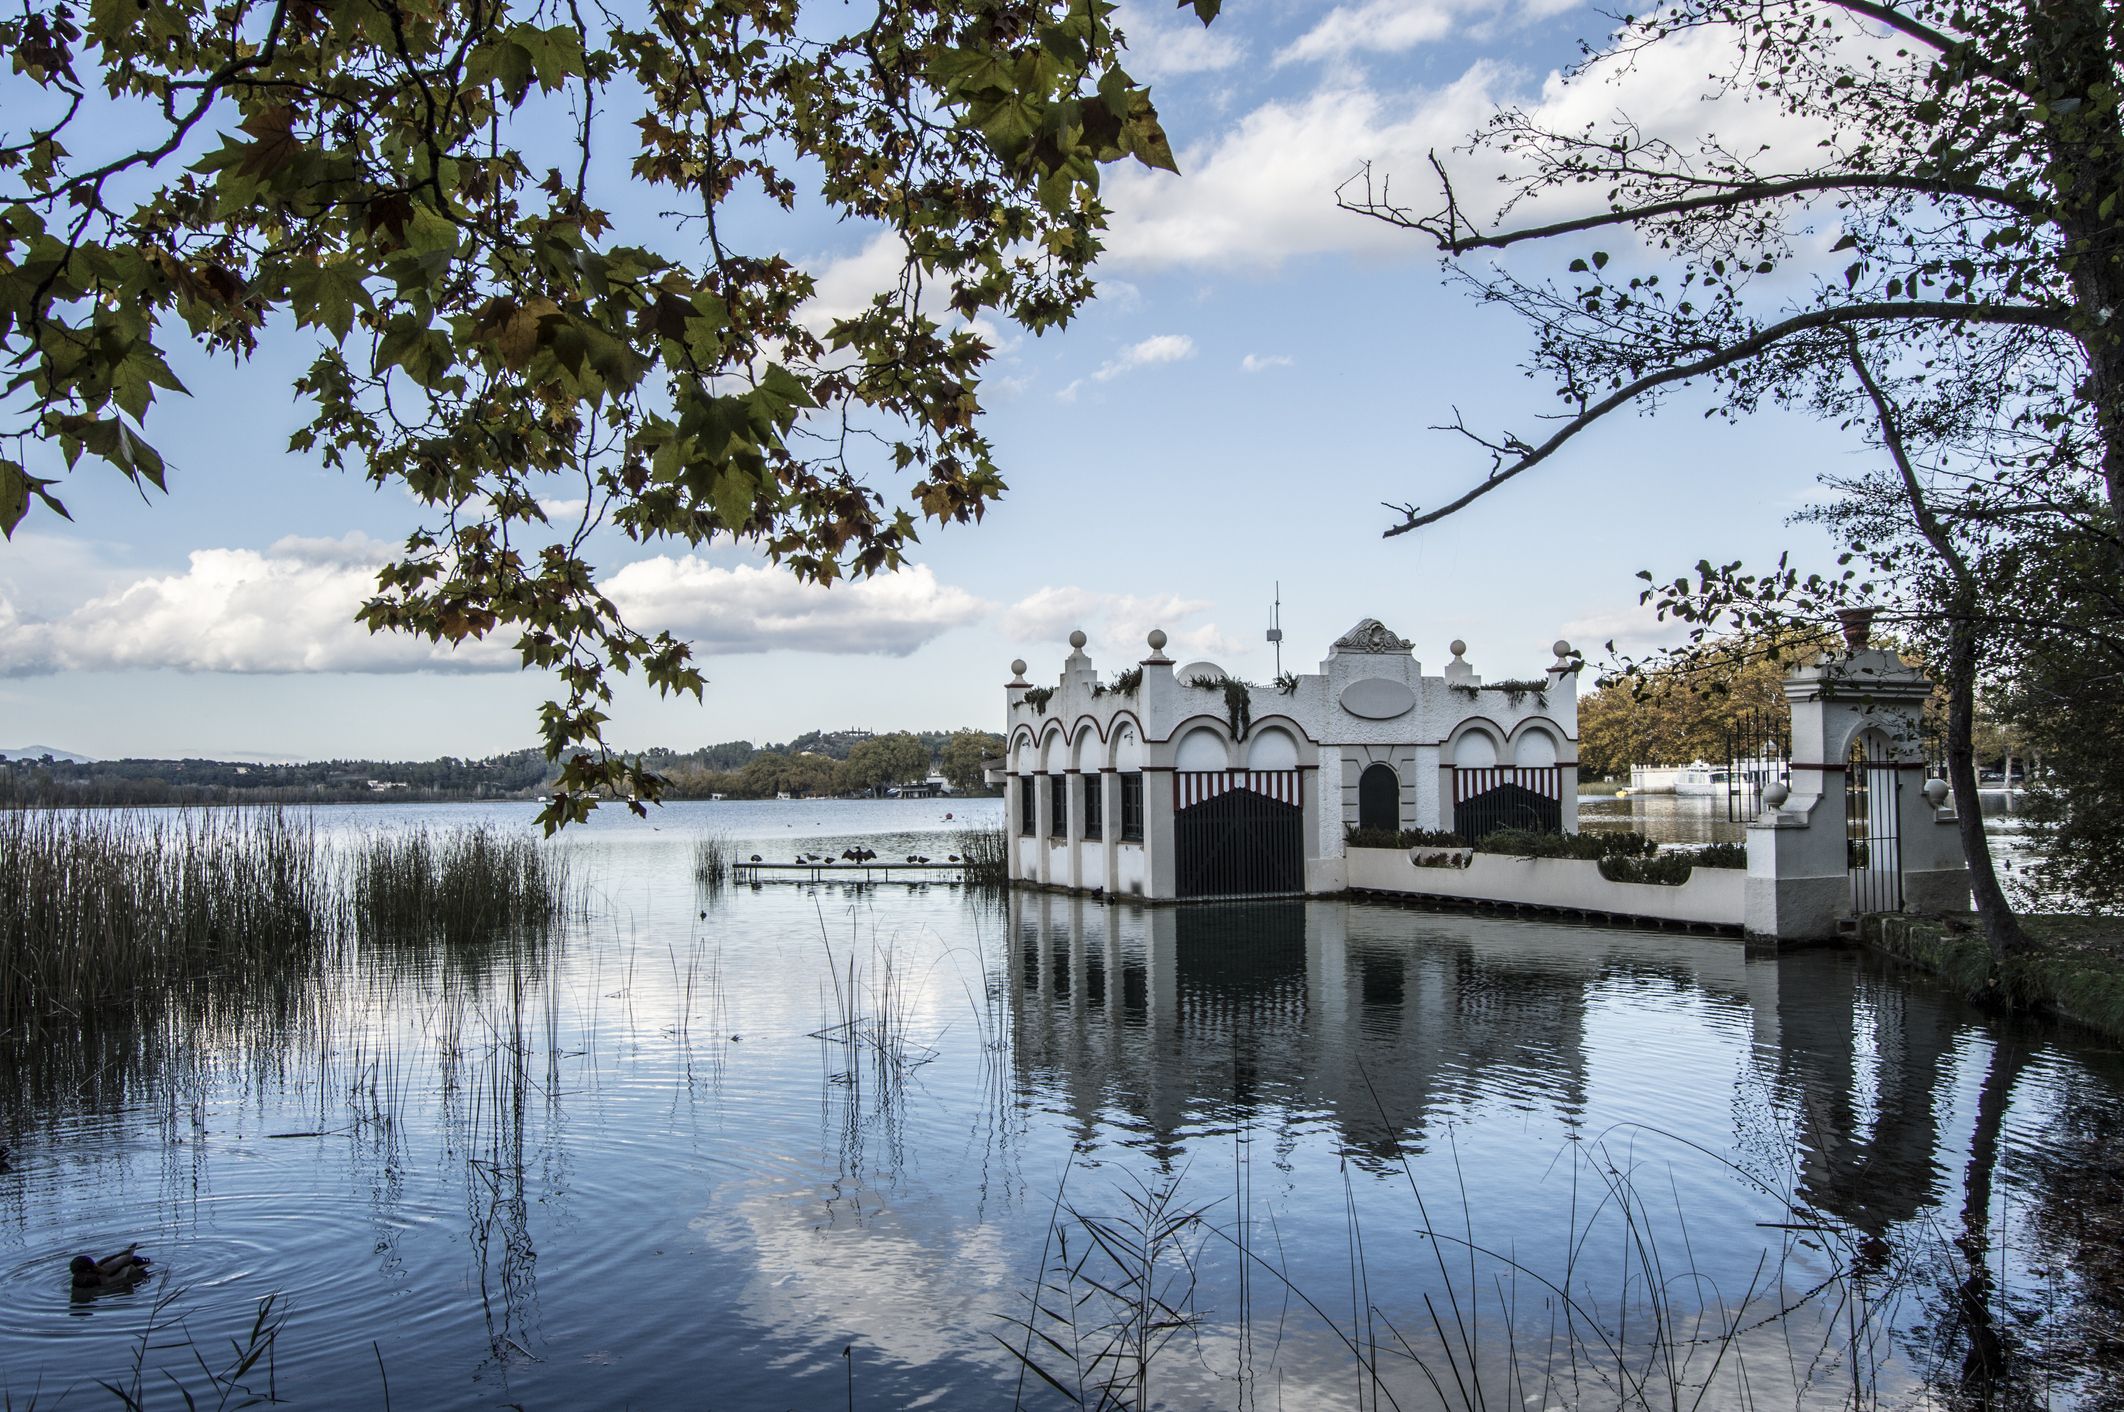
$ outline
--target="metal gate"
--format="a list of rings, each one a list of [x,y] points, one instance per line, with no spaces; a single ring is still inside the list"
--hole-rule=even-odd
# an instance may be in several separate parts
[[[1554,767],[1464,767],[1455,771],[1453,830],[1471,843],[1495,831],[1510,829],[1560,833],[1562,825],[1560,768]]]
[[[1174,828],[1177,896],[1183,898],[1303,893],[1304,886],[1303,812],[1299,771],[1176,771]]]
[[[1733,724],[1727,731],[1725,777],[1728,822],[1745,823],[1756,819],[1764,811],[1763,792],[1772,783],[1790,784],[1790,717],[1755,712]]]
[[[1900,765],[1884,742],[1870,735],[1855,740],[1846,763],[1845,788],[1847,856],[1853,910],[1857,915],[1901,911],[1903,904],[1899,827],[1899,793]]]

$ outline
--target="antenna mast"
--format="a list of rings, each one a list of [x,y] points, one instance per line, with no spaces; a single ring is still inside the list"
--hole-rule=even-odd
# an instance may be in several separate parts
[[[1283,635],[1280,625],[1280,580],[1275,583],[1275,595],[1272,611],[1271,623],[1266,635],[1266,640],[1274,646],[1276,671],[1277,677],[1282,675],[1280,652]]]

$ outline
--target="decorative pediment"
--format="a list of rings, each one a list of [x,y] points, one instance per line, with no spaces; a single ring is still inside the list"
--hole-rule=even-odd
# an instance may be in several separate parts
[[[1387,654],[1408,654],[1412,649],[1412,643],[1398,636],[1376,619],[1366,617],[1333,644],[1331,649],[1332,653]]]

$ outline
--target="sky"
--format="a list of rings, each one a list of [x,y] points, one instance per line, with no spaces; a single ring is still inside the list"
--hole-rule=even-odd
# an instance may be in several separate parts
[[[785,741],[810,729],[998,728],[1013,657],[1052,680],[1076,627],[1102,671],[1141,659],[1150,627],[1171,635],[1170,653],[1265,681],[1279,665],[1264,635],[1280,584],[1284,669],[1310,671],[1336,637],[1365,616],[1383,620],[1436,672],[1457,637],[1489,678],[1535,675],[1560,636],[1600,663],[1608,641],[1638,652],[1678,637],[1637,605],[1640,568],[1670,579],[1704,558],[1766,564],[1789,547],[1802,567],[1828,567],[1833,546],[1790,515],[1818,498],[1818,475],[1854,472],[1864,451],[1852,434],[1776,412],[1728,425],[1684,393],[1651,417],[1613,416],[1549,462],[1436,526],[1388,540],[1394,503],[1438,504],[1482,477],[1489,458],[1440,422],[1535,434],[1551,389],[1521,374],[1530,329],[1448,280],[1426,238],[1336,209],[1335,190],[1369,159],[1411,206],[1430,197],[1426,153],[1436,148],[1480,191],[1486,172],[1451,154],[1502,102],[1537,106],[1559,122],[1630,116],[1681,133],[1713,121],[1700,89],[1722,35],[1666,47],[1628,76],[1564,82],[1559,72],[1607,21],[1571,0],[1234,0],[1207,31],[1186,11],[1124,6],[1133,74],[1150,83],[1182,172],[1111,169],[1105,195],[1115,214],[1097,301],[1060,334],[1002,333],[983,399],[1008,493],[977,526],[927,527],[909,570],[828,590],[798,585],[741,544],[646,546],[601,536],[592,555],[631,622],[689,637],[709,683],[703,700],[665,700],[623,683],[607,735],[624,748]],[[74,523],[37,512],[0,549],[0,749],[38,743],[91,756],[268,759],[473,757],[530,746],[548,681],[518,672],[504,644],[450,651],[366,632],[351,621],[380,561],[421,517],[410,498],[286,451],[300,416],[289,383],[311,357],[311,334],[276,326],[247,364],[211,363],[180,344],[171,358],[193,395],[158,403],[148,429],[170,461],[169,494],[143,497],[109,471],[84,470],[63,487]],[[782,237],[831,292],[856,288],[887,252],[872,233],[811,216]],[[1594,243],[1515,255],[1524,272],[1557,272]],[[1729,106],[1715,118],[1727,136],[1775,118]],[[620,187],[626,154],[606,143],[602,182]]]

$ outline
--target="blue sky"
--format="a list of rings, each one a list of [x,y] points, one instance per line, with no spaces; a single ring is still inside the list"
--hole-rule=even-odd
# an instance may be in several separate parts
[[[1261,681],[1275,670],[1263,636],[1273,584],[1282,583],[1286,667],[1306,670],[1359,617],[1384,619],[1434,671],[1457,636],[1485,675],[1529,675],[1560,634],[1598,659],[1609,637],[1640,649],[1664,638],[1636,606],[1637,569],[1676,574],[1701,558],[1767,561],[1788,545],[1810,566],[1830,558],[1817,530],[1785,524],[1825,472],[1854,470],[1861,450],[1847,432],[1772,413],[1729,427],[1685,394],[1650,419],[1624,415],[1584,436],[1559,458],[1439,526],[1388,541],[1386,501],[1437,504],[1484,473],[1478,448],[1427,427],[1461,411],[1473,425],[1533,432],[1550,390],[1518,373],[1529,331],[1446,282],[1425,239],[1335,210],[1334,188],[1368,157],[1395,175],[1397,195],[1422,205],[1425,150],[1460,142],[1502,100],[1598,119],[1622,108],[1682,128],[1708,121],[1696,94],[1715,36],[1615,85],[1560,86],[1556,72],[1605,22],[1589,7],[1552,0],[1235,1],[1208,32],[1183,11],[1124,9],[1137,75],[1151,81],[1183,174],[1117,173],[1107,193],[1117,215],[1099,301],[1062,335],[1005,336],[988,390],[989,426],[1012,491],[979,526],[928,529],[913,572],[828,591],[799,589],[740,546],[648,548],[600,539],[598,563],[635,617],[693,637],[710,683],[704,702],[665,702],[624,687],[610,733],[626,747],[786,739],[810,728],[995,726],[1012,657],[1051,675],[1079,625],[1102,668],[1140,659],[1145,629],[1162,626],[1184,652]],[[477,755],[529,745],[546,681],[509,670],[507,656],[370,638],[350,621],[377,559],[419,519],[412,501],[285,452],[298,417],[288,383],[308,359],[309,336],[282,328],[242,367],[173,358],[194,396],[160,403],[148,426],[173,465],[170,494],[143,500],[109,473],[85,472],[66,487],[74,524],[35,514],[0,551],[0,747],[39,742],[92,755],[262,757]],[[868,232],[810,218],[783,237],[830,291],[857,287],[880,253]],[[1560,269],[1592,242],[1522,256],[1526,270]],[[1769,118],[1726,112],[1721,131]]]

